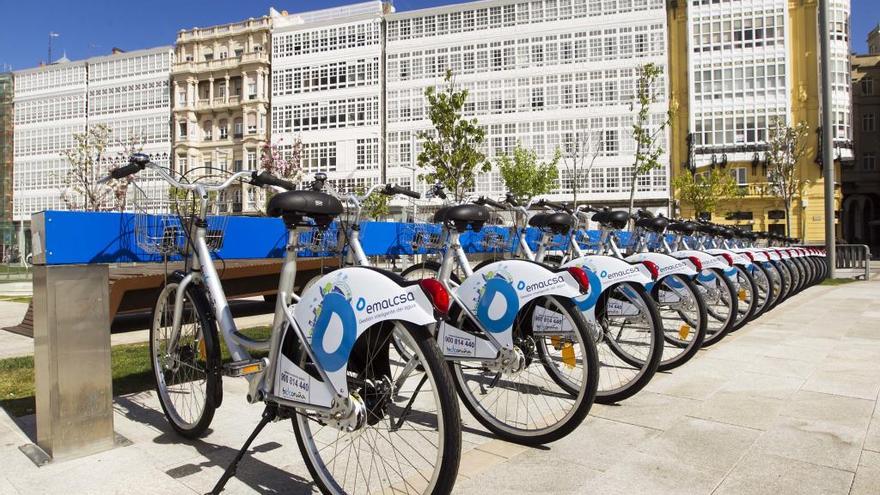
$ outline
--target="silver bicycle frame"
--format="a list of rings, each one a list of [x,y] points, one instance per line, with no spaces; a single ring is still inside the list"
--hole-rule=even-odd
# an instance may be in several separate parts
[[[288,309],[295,299],[294,288],[297,266],[296,252],[299,233],[298,229],[288,230],[288,237],[281,271],[271,336],[268,341],[254,340],[240,333],[236,327],[232,313],[207,244],[207,214],[208,192],[225,189],[240,177],[250,176],[252,172],[244,171],[235,174],[220,185],[186,184],[179,182],[158,166],[151,166],[164,179],[175,187],[192,191],[198,195],[200,203],[199,214],[192,222],[191,244],[187,244],[185,268],[188,272],[175,292],[175,309],[169,346],[169,353],[175,352],[180,336],[183,301],[186,287],[194,281],[201,281],[207,289],[221,335],[234,361],[244,361],[252,359],[247,350],[269,350],[269,357],[263,371],[245,376],[249,383],[248,400],[253,403],[259,401],[261,397],[270,398],[276,402],[292,406],[324,411],[329,409],[320,406],[281,399],[273,396],[275,365],[278,361],[284,325],[288,324],[295,333],[301,345],[313,362],[317,363],[310,344],[303,330],[297,323]],[[323,368],[316,366],[324,384],[334,397],[340,397]]]

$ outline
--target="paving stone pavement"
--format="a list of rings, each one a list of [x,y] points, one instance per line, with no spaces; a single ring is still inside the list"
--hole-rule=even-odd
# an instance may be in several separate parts
[[[468,416],[463,417],[465,451],[455,492],[462,494],[508,493],[625,494],[880,494],[880,410],[877,405],[880,388],[880,280],[831,287],[811,287],[672,372],[659,374],[642,393],[616,406],[594,406],[589,419],[567,438],[542,448],[528,448],[493,439]],[[203,493],[209,490],[259,418],[261,409],[243,402],[244,382],[226,379],[227,397],[215,418],[210,434],[200,441],[183,441],[171,433],[152,392],[116,398],[116,430],[133,444],[88,457],[37,468],[17,450],[33,432],[33,418],[19,418],[16,423],[0,413],[0,495],[51,493],[79,494],[130,493]],[[225,494],[307,493],[315,490],[298,452],[289,423],[271,424],[255,443],[253,456],[245,460]]]

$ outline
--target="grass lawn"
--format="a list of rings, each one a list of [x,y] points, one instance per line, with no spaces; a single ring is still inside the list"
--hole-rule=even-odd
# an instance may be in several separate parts
[[[0,301],[7,302],[30,303],[33,297],[29,296],[0,296]]]
[[[34,385],[34,365],[33,356],[27,356],[0,360],[0,406],[13,416],[24,416],[35,413]],[[154,389],[148,343],[115,345],[111,351],[111,359],[114,396]],[[255,339],[268,339],[270,332],[270,327],[255,327],[241,332]],[[223,343],[221,349],[224,362],[230,361],[228,350]]]

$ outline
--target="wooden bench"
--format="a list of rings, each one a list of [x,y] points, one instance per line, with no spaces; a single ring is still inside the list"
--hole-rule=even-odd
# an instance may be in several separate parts
[[[109,279],[109,313],[113,322],[111,328],[112,332],[149,328],[152,309],[163,285],[166,268],[164,264],[111,265]],[[245,259],[243,260],[217,261],[217,267],[225,293],[230,300],[230,306],[235,317],[270,313],[275,309],[270,297],[276,294],[282,259]],[[298,293],[308,281],[320,274],[338,267],[338,258],[299,259],[295,288]],[[31,301],[21,324],[3,329],[17,334],[33,337],[33,305]],[[271,301],[263,304],[234,300],[262,295]],[[182,263],[168,263],[167,272],[182,268]]]

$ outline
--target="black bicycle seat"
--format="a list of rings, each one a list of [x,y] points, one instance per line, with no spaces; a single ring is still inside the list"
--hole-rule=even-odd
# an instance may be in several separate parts
[[[303,218],[311,218],[319,228],[326,228],[333,220],[337,216],[343,212],[343,206],[337,198],[325,193],[314,191],[298,191],[288,191],[276,194],[270,200],[267,207],[267,215],[273,217],[282,217],[287,227],[312,225]]]
[[[576,225],[576,221],[575,217],[567,213],[561,212],[553,213],[539,213],[532,216],[529,220],[529,225],[555,234],[566,234]]]
[[[598,212],[593,215],[592,220],[597,222],[605,226],[609,226],[616,229],[621,229],[625,228],[630,218],[629,214],[624,211],[615,211],[607,210]]]
[[[691,235],[695,232],[698,225],[694,222],[686,221],[674,221],[669,223],[668,228],[669,230],[686,235]]]
[[[454,227],[458,232],[463,232],[469,228],[475,232],[481,230],[482,226],[490,219],[490,212],[485,206],[473,204],[462,204],[462,205],[443,207],[435,213],[434,219],[435,223],[442,223],[448,226]]]
[[[641,227],[652,232],[661,233],[665,231],[669,224],[669,220],[667,218],[658,216],[653,218],[649,217],[645,217],[641,218],[636,221],[636,226]]]

